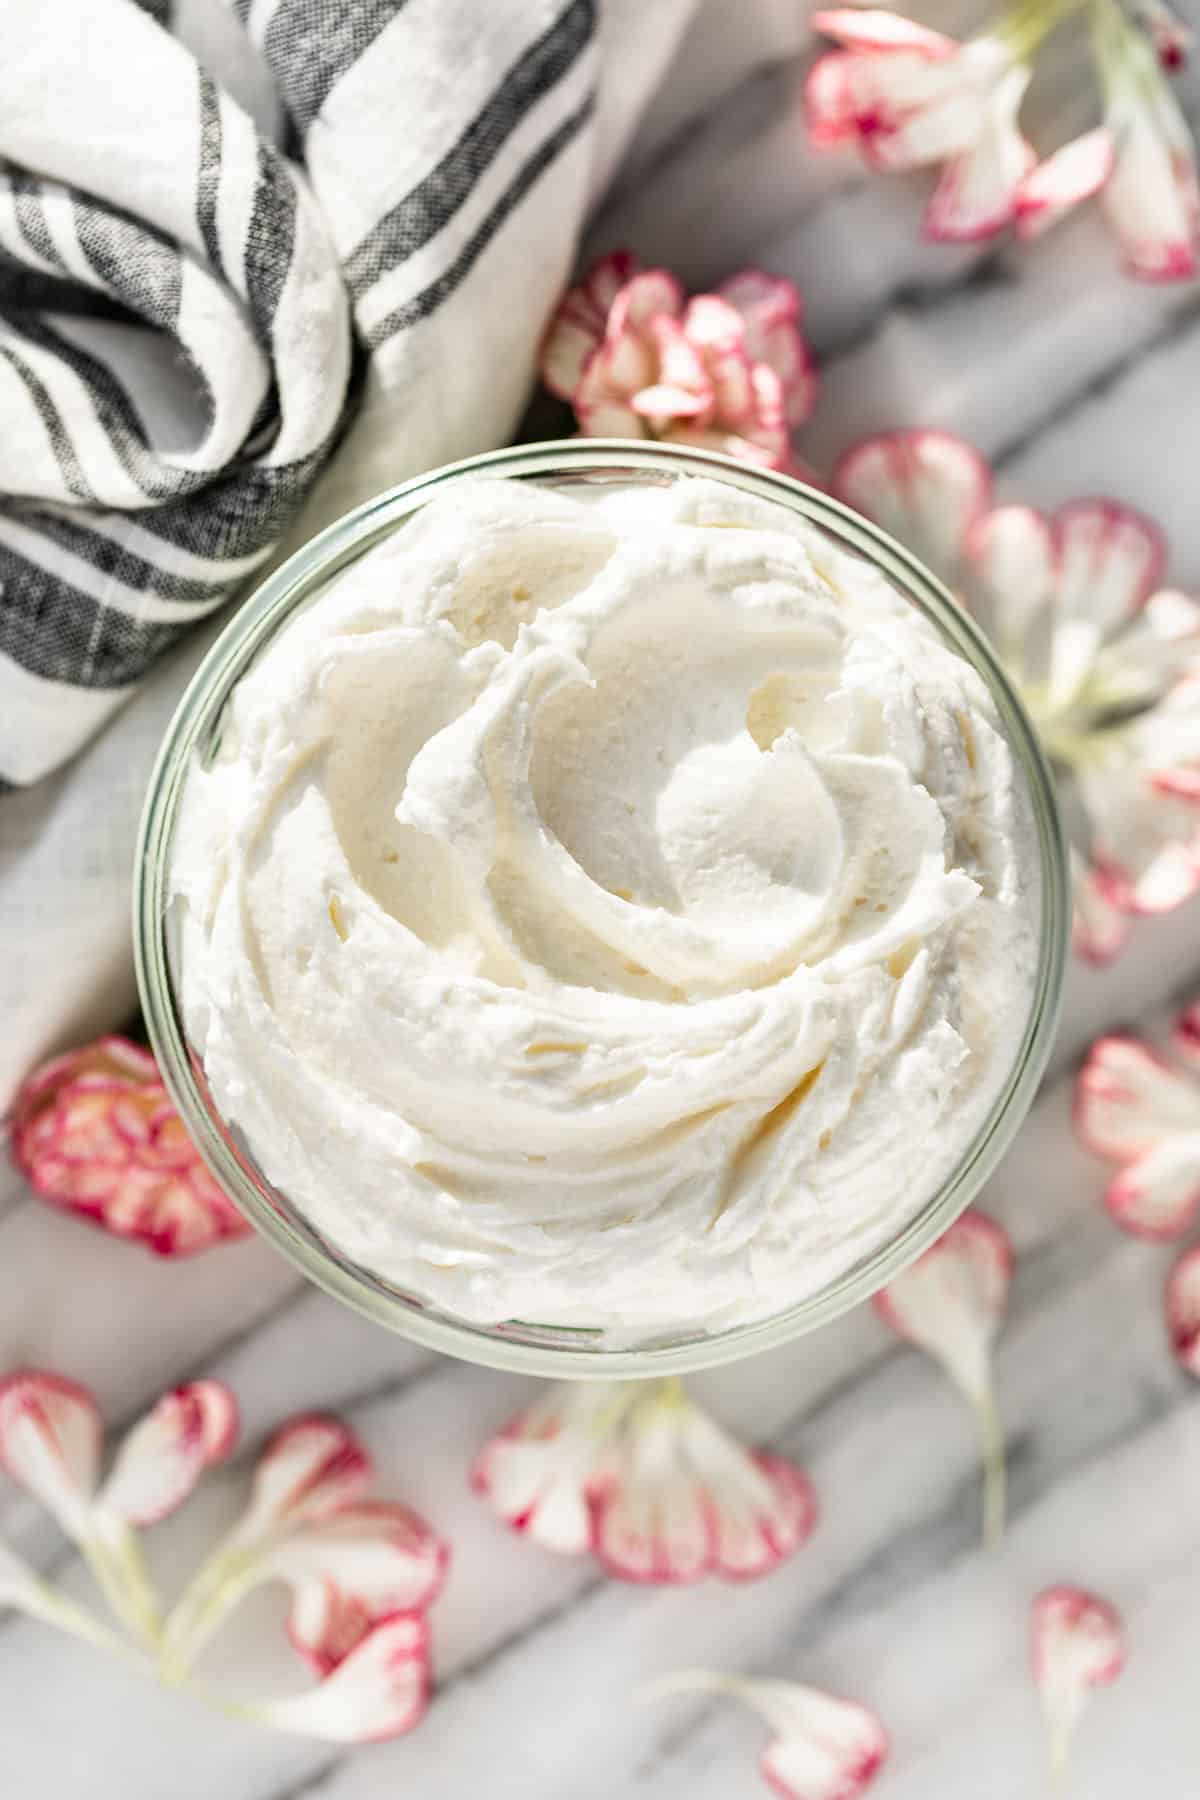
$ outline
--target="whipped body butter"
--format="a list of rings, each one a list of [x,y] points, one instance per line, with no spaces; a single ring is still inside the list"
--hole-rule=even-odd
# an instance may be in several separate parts
[[[1009,1077],[1030,1015],[1040,920],[1039,848],[1029,793],[984,680],[883,576],[788,508],[711,478],[569,491],[485,477],[461,479],[330,582],[272,638],[228,701],[215,757],[188,768],[168,874],[183,1024],[216,1106],[273,1185],[339,1253],[457,1319],[601,1328],[613,1346],[764,1318],[814,1294],[900,1233],[960,1163]]]

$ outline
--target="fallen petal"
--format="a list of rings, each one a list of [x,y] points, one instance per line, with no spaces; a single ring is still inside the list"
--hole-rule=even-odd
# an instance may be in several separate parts
[[[1180,1015],[1175,1024],[1172,1035],[1172,1044],[1176,1051],[1191,1063],[1200,1066],[1200,999],[1191,1003]]]
[[[187,1499],[206,1468],[228,1456],[238,1433],[238,1410],[233,1394],[222,1383],[199,1380],[164,1395],[147,1416],[132,1428],[121,1446],[98,1503],[108,1512],[134,1525],[146,1526],[166,1517]]]
[[[872,1298],[876,1312],[896,1333],[937,1360],[975,1410],[980,1431],[985,1480],[985,1541],[995,1544],[1002,1532],[1004,1512],[1004,1441],[991,1384],[991,1348],[1006,1313],[1014,1256],[1009,1235],[994,1221],[976,1210],[966,1213],[910,1266]]]
[[[936,241],[975,242],[994,235],[1015,217],[1020,186],[1036,163],[1035,153],[1017,127],[1017,114],[1032,72],[1026,67],[1016,67],[1000,81],[982,112],[979,133],[969,148],[947,161],[923,220],[924,235]]]
[[[87,1534],[98,1472],[103,1430],[99,1410],[91,1394],[79,1385],[52,1374],[36,1371],[19,1371],[0,1381],[0,1467],[47,1509],[68,1536],[77,1541]]]
[[[732,1579],[751,1579],[768,1572],[802,1545],[811,1533],[817,1517],[816,1495],[803,1473],[780,1457],[753,1454],[697,1407],[678,1383],[664,1382],[650,1389],[627,1414],[619,1448],[596,1500],[595,1549],[610,1571],[626,1580],[656,1583],[690,1582],[712,1573]]]
[[[1139,1039],[1123,1034],[1104,1035],[1093,1044],[1077,1080],[1074,1121],[1082,1141],[1098,1155],[1126,1164],[1156,1148],[1166,1139],[1200,1132],[1200,1087],[1192,1077],[1176,1071]]]
[[[1187,1252],[1176,1262],[1167,1279],[1165,1298],[1166,1319],[1173,1352],[1183,1368],[1190,1374],[1200,1379],[1200,1245]]]
[[[1184,1234],[1200,1213],[1200,1132],[1190,1137],[1170,1138],[1128,1164],[1106,1189],[1104,1202],[1115,1223],[1131,1234],[1152,1241],[1175,1241]]]
[[[846,453],[836,466],[831,483],[832,493],[876,522],[951,585],[957,578],[969,532],[986,508],[991,492],[990,468],[970,445],[950,434],[913,429],[866,439]]]
[[[1006,663],[1019,669],[1025,665],[1027,641],[1034,623],[1050,601],[1057,567],[1050,523],[1032,507],[1009,505],[987,510],[972,524],[965,546],[970,575],[970,598],[990,634],[995,638]]]
[[[379,1622],[335,1669],[313,1690],[281,1699],[252,1703],[239,1709],[247,1718],[282,1731],[345,1744],[377,1742],[406,1733],[418,1723],[428,1705],[431,1683],[428,1628],[422,1615],[400,1614]]]
[[[353,1430],[334,1416],[314,1414],[296,1416],[279,1429],[266,1446],[256,1467],[249,1506],[235,1530],[236,1541],[243,1546],[267,1538],[282,1529],[293,1530],[299,1525],[323,1521],[361,1497],[373,1473],[369,1454]]]
[[[1135,276],[1154,281],[1189,279],[1196,271],[1200,231],[1200,194],[1192,136],[1180,105],[1160,70],[1152,49],[1134,29],[1125,28],[1119,78],[1109,86],[1108,120],[1117,148],[1115,166],[1100,198],[1104,212],[1121,245],[1124,267]]]
[[[513,1419],[483,1450],[472,1471],[472,1486],[488,1498],[501,1518],[545,1548],[566,1555],[584,1554],[593,1547],[592,1491],[625,1410],[634,1402],[635,1384],[560,1384],[555,1386],[541,1402]]]
[[[1100,966],[1114,960],[1126,943],[1132,926],[1130,915],[1119,903],[1119,891],[1104,873],[1083,862],[1078,852],[1072,849],[1071,860],[1072,887],[1074,903],[1072,937],[1075,950],[1085,960]]]
[[[1027,239],[1039,235],[1057,223],[1074,207],[1100,190],[1111,175],[1114,165],[1114,139],[1108,127],[1098,127],[1067,143],[1033,168],[1020,184],[1016,197],[1016,221],[1018,234]]]
[[[1127,623],[1148,599],[1161,578],[1167,555],[1162,534],[1154,523],[1132,509],[1108,500],[1083,500],[1061,508],[1053,524],[1058,575],[1054,631],[1050,659],[1049,692],[1051,706],[1065,707],[1078,691],[1101,644]]]
[[[880,9],[861,9],[856,7],[818,11],[811,16],[814,29],[850,48],[886,51],[911,50],[932,57],[948,56],[959,52],[960,46],[955,40],[891,11]]]
[[[804,87],[804,101],[807,131],[810,143],[817,149],[829,149],[855,141],[859,133],[858,121],[849,73],[854,52],[834,52],[820,57],[809,70]]]
[[[688,1670],[656,1680],[646,1691],[649,1698],[688,1693],[725,1694],[740,1700],[763,1718],[775,1734],[763,1754],[760,1765],[765,1779],[786,1800],[855,1800],[867,1790],[889,1754],[889,1737],[877,1716],[864,1706],[801,1684],[778,1680],[750,1680],[705,1670]]]
[[[281,1579],[293,1588],[293,1604],[288,1627],[292,1643],[322,1677],[340,1664],[379,1621],[397,1613],[423,1611],[434,1601],[443,1581],[451,1552],[418,1514],[397,1503],[373,1502],[346,1508],[324,1523],[306,1527],[269,1550],[263,1559],[261,1580]]]
[[[1119,1616],[1109,1603],[1076,1587],[1056,1586],[1042,1591],[1033,1602],[1031,1629],[1031,1658],[1048,1732],[1052,1775],[1060,1781],[1066,1770],[1070,1743],[1091,1689],[1115,1681],[1125,1664],[1124,1634]]]

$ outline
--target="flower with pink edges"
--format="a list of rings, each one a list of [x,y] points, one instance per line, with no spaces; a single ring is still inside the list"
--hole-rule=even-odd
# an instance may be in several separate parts
[[[42,1198],[119,1236],[136,1239],[163,1256],[187,1255],[247,1233],[250,1228],[206,1169],[166,1091],[153,1056],[123,1037],[111,1035],[52,1060],[27,1079],[16,1096],[11,1123],[11,1148],[17,1166]]]
[[[767,1784],[785,1800],[857,1800],[871,1785],[889,1755],[889,1736],[877,1716],[864,1705],[798,1683],[776,1679],[751,1679],[700,1669],[679,1671],[648,1684],[642,1697],[652,1699],[686,1694],[723,1695],[737,1699],[761,1717],[774,1733],[761,1758],[760,1768]]]
[[[773,469],[792,468],[790,430],[804,422],[812,410],[816,379],[800,326],[802,299],[792,283],[749,268],[725,282],[713,293],[686,298],[679,280],[665,269],[642,270],[628,250],[604,256],[563,299],[550,323],[541,351],[541,373],[549,390],[572,405],[584,436],[655,439],[720,452]]]
[[[1183,40],[1171,25],[1151,22],[1151,36],[1127,19],[1117,0],[1092,0],[1092,55],[1106,100],[1105,122],[1040,159],[1020,130],[1019,117],[1040,42],[1066,14],[1079,9],[1079,0],[1048,0],[1038,9],[1015,3],[992,20],[987,30],[964,44],[889,11],[848,7],[815,13],[814,26],[841,46],[818,59],[809,74],[806,91],[809,137],[819,149],[854,144],[870,167],[887,171],[942,165],[940,180],[924,216],[924,233],[935,240],[969,241],[990,237],[1013,222],[1025,238],[1039,233],[1096,193],[1132,274],[1156,280],[1185,279],[1194,274],[1200,233],[1200,198],[1192,136],[1163,74]]]
[[[250,1592],[268,1582],[282,1582],[292,1591],[288,1632],[293,1645],[321,1678],[329,1675],[387,1618],[426,1611],[440,1590],[449,1556],[448,1548],[415,1513],[402,1505],[364,1499],[371,1475],[371,1459],[357,1436],[337,1418],[314,1413],[291,1419],[269,1442],[257,1462],[248,1507],[197,1574],[169,1620],[163,1636],[163,1663],[176,1678],[186,1671],[223,1619]]]
[[[139,1648],[35,1575],[8,1547],[0,1543],[0,1601],[118,1655],[144,1673],[187,1690],[191,1665],[210,1636],[248,1592],[268,1581],[283,1581],[293,1592],[288,1635],[319,1678],[316,1686],[272,1700],[219,1699],[223,1710],[271,1727],[337,1742],[372,1742],[410,1730],[425,1710],[431,1687],[427,1610],[441,1587],[449,1551],[417,1515],[399,1504],[363,1499],[372,1466],[363,1444],[343,1422],[321,1414],[301,1415],[280,1428],[258,1459],[248,1508],[165,1615],[141,1551],[138,1530],[178,1509],[207,1469],[228,1457],[237,1438],[238,1416],[232,1393],[217,1381],[195,1381],[169,1393],[127,1434],[102,1480],[103,1426],[95,1399],[82,1386],[43,1371],[19,1371],[0,1382],[0,1467],[49,1511],[82,1553],[111,1609]]]
[[[1094,57],[1105,93],[1105,123],[1062,147],[1031,178],[1019,209],[1019,231],[1032,236],[1058,220],[1080,200],[1099,192],[1101,209],[1120,247],[1124,266],[1133,276],[1152,281],[1188,280],[1197,273],[1200,244],[1200,197],[1195,148],[1187,122],[1166,78],[1160,41],[1170,66],[1171,45],[1184,41],[1165,22],[1149,36],[1129,21],[1116,0],[1096,0],[1091,13]]]
[[[1077,1132],[1086,1146],[1118,1167],[1105,1192],[1104,1203],[1116,1223],[1131,1234],[1154,1241],[1177,1241],[1200,1216],[1200,1002],[1194,1002],[1176,1022],[1171,1045],[1184,1067],[1175,1067],[1140,1038],[1113,1033],[1095,1041],[1077,1078],[1074,1114]]]
[[[1071,1742],[1092,1690],[1117,1680],[1125,1665],[1126,1653],[1124,1630],[1118,1613],[1106,1600],[1079,1588],[1062,1585],[1046,1588],[1035,1599],[1032,1606],[1030,1652],[1047,1731],[1051,1778],[1060,1787],[1065,1776]]]
[[[808,1479],[794,1465],[770,1453],[748,1451],[695,1405],[677,1380],[606,1385],[600,1390],[561,1383],[488,1443],[477,1462],[472,1483],[511,1526],[561,1554],[594,1553],[610,1572],[629,1581],[685,1584],[712,1574],[740,1581],[766,1574],[806,1542],[817,1520],[816,1498]]]
[[[1133,916],[1172,910],[1200,888],[1200,605],[1190,597],[1160,585],[1167,555],[1162,535],[1149,519],[1116,501],[1093,499],[1071,502],[1050,518],[1027,506],[994,504],[990,468],[971,446],[947,433],[910,429],[864,440],[843,457],[831,478],[834,494],[878,522],[931,566],[976,615],[1023,699],[1057,773],[1065,813],[1074,825],[1071,856],[1076,898],[1074,937],[1078,952],[1093,962],[1107,961],[1121,948]]]
[[[1031,71],[1002,32],[984,34],[964,44],[893,13],[881,10],[847,8],[816,12],[812,24],[841,47],[819,59],[810,72],[806,89],[809,136],[819,149],[854,143],[870,166],[881,171],[909,170],[935,163],[944,167],[925,215],[924,232],[934,239],[969,241],[992,235],[1015,218],[1021,186],[1036,164],[1035,154],[1019,129],[1018,116]]]

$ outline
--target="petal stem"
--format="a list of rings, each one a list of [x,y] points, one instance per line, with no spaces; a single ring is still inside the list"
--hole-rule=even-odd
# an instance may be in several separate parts
[[[258,1582],[262,1559],[226,1544],[201,1566],[169,1615],[162,1632],[160,1662],[162,1677],[172,1685],[182,1685],[200,1652],[224,1620]]]
[[[988,28],[988,35],[999,39],[1009,51],[1015,62],[1026,62],[1045,38],[1072,14],[1091,4],[1091,0],[1017,0],[1014,4]]]
[[[994,1549],[1001,1543],[1005,1531],[1007,1502],[1006,1448],[1004,1428],[993,1390],[990,1386],[974,1402],[979,1430],[983,1472],[983,1540],[985,1548]]]
[[[31,1618],[57,1629],[112,1655],[144,1674],[152,1674],[152,1664],[148,1658],[88,1610],[49,1584],[39,1581],[19,1598],[13,1596],[7,1603]]]
[[[79,1548],[98,1586],[116,1617],[140,1638],[152,1645],[157,1645],[161,1632],[161,1616],[155,1589],[147,1569],[136,1534],[122,1523],[116,1521],[108,1532],[82,1539]]]

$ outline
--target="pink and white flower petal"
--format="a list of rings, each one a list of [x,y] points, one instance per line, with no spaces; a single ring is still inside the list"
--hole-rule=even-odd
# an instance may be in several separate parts
[[[1089,1592],[1068,1586],[1057,1586],[1046,1589],[1034,1599],[1031,1620],[1031,1659],[1049,1737],[1052,1772],[1059,1778],[1065,1770],[1070,1742],[1092,1689],[1115,1681],[1124,1668],[1126,1653],[1123,1627],[1119,1615],[1109,1603]]]
[[[754,405],[751,359],[748,355],[741,316],[731,305],[714,295],[701,295],[690,301],[684,316],[683,328],[689,342],[696,350],[711,386],[714,416],[727,428],[737,430],[747,423]]]
[[[1190,1374],[1200,1379],[1200,1245],[1187,1252],[1176,1262],[1167,1279],[1165,1298],[1166,1319],[1172,1349],[1181,1366]]]
[[[816,1521],[817,1505],[811,1485],[800,1471],[780,1457],[754,1455],[695,1406],[677,1384],[668,1384],[647,1394],[627,1416],[620,1459],[614,1465],[597,1502],[596,1552],[612,1571],[628,1580],[665,1583],[693,1581],[710,1572],[742,1580],[766,1573],[806,1542]]]
[[[1154,523],[1132,509],[1106,500],[1083,500],[1062,508],[1053,522],[1058,572],[1055,625],[1050,658],[1049,689],[1051,705],[1062,707],[1069,703],[1084,682],[1100,644],[1131,620],[1148,599],[1160,578],[1167,557],[1162,535]]]
[[[786,1680],[748,1679],[705,1670],[685,1670],[650,1684],[648,1698],[690,1693],[724,1694],[737,1699],[759,1715],[775,1734],[761,1757],[761,1771],[772,1788],[786,1800],[855,1800],[868,1789],[889,1755],[889,1737],[879,1718],[864,1705]]]
[[[148,1414],[132,1428],[119,1449],[112,1470],[100,1494],[99,1504],[108,1512],[133,1525],[146,1526],[164,1518],[187,1499],[206,1468],[224,1459],[231,1451],[238,1433],[238,1409],[232,1392],[218,1381],[197,1381],[165,1394]]]
[[[710,413],[714,404],[713,386],[698,349],[690,342],[682,325],[673,317],[661,315],[650,321],[647,330],[657,353],[657,380],[633,394],[632,407],[639,415],[654,420],[668,420],[674,417],[691,418]]]
[[[906,1270],[872,1298],[878,1315],[900,1336],[936,1359],[968,1398],[978,1402],[988,1393],[990,1348],[1005,1316],[1014,1258],[1010,1237],[996,1222],[978,1211],[967,1212]]]
[[[321,1522],[361,1499],[373,1471],[369,1454],[359,1438],[346,1424],[331,1415],[315,1414],[300,1415],[287,1422],[269,1441],[256,1466],[249,1506],[233,1532],[235,1540],[242,1546],[263,1541],[302,1525]]]
[[[1172,1045],[1176,1052],[1194,1066],[1200,1069],[1200,999],[1189,1004],[1178,1017],[1172,1032]]]
[[[1126,1165],[1105,1190],[1105,1205],[1115,1222],[1130,1234],[1154,1241],[1176,1241],[1200,1216],[1200,1127],[1192,1133],[1167,1137]]]
[[[622,248],[609,252],[592,265],[581,281],[579,290],[601,321],[606,318],[620,290],[628,284],[639,271],[638,259],[630,250]]]
[[[1128,40],[1142,68],[1117,81],[1110,93],[1108,122],[1117,147],[1115,166],[1100,199],[1109,223],[1120,242],[1125,267],[1136,276],[1157,281],[1188,279],[1196,273],[1200,246],[1200,188],[1197,178],[1195,150],[1186,120],[1147,44],[1137,43],[1131,32]]]
[[[1131,916],[1118,902],[1119,889],[1104,873],[1085,863],[1079,852],[1071,847],[1071,868],[1073,904],[1072,942],[1077,953],[1085,960],[1099,966],[1113,961],[1127,942],[1132,926]]]
[[[990,39],[965,48],[903,20],[899,33],[902,38],[885,50],[866,42],[820,58],[811,68],[804,90],[809,139],[820,149],[854,141],[868,163],[880,168],[912,168],[966,151],[979,131],[979,109],[991,84],[1012,61],[1005,52],[996,57]],[[844,31],[858,31],[872,15],[845,11],[814,15],[819,29],[824,19],[829,35],[843,35],[830,21],[844,21]]]
[[[1170,589],[1154,592],[1134,620],[1101,647],[1092,665],[1087,686],[1088,706],[1113,714],[1149,708],[1162,699],[1176,682],[1200,672],[1200,604],[1185,594]]]
[[[1062,145],[1047,158],[1037,163],[1021,182],[1016,197],[1016,222],[1019,235],[1027,239],[1037,236],[1055,225],[1081,202],[1097,193],[1109,179],[1115,163],[1115,148],[1112,132],[1102,125]]]
[[[985,131],[994,93],[1013,68],[1009,51],[992,39],[981,37],[962,47],[954,57],[932,59],[911,53],[855,57],[846,73],[855,112],[861,151],[871,167],[885,171],[909,170],[967,154]]]
[[[1077,1080],[1075,1103],[1075,1127],[1086,1146],[1107,1159],[1125,1164],[1145,1155],[1167,1139],[1200,1133],[1200,1085],[1189,1075],[1177,1072],[1138,1038],[1113,1033],[1095,1041]]]
[[[652,382],[655,374],[654,356],[646,343],[629,333],[629,345],[603,343],[588,360],[572,402],[584,435],[639,438],[648,435],[647,423],[634,410],[632,399],[638,391]]]
[[[339,1664],[378,1621],[394,1613],[423,1611],[433,1602],[442,1584],[451,1553],[421,1517],[404,1506],[376,1501],[347,1508],[325,1522],[304,1528],[265,1551],[260,1580],[281,1579],[294,1590],[288,1633],[296,1648],[322,1676]]]
[[[84,1388],[55,1374],[21,1370],[0,1381],[0,1468],[50,1512],[67,1535],[76,1541],[88,1536],[104,1428],[93,1396]]]
[[[673,1584],[697,1581],[711,1569],[713,1550],[712,1520],[701,1484],[681,1457],[678,1422],[658,1407],[649,1416],[639,1419],[629,1434],[624,1455],[607,1491],[601,1495],[596,1510],[595,1552],[610,1572],[625,1580],[651,1584]]]
[[[991,474],[985,462],[971,446],[952,435],[930,430],[906,430],[866,439],[847,452],[835,468],[830,489],[840,499],[865,514],[926,562],[946,581],[955,581],[969,533],[987,505],[991,491]]]
[[[237,1709],[247,1718],[282,1731],[344,1744],[377,1742],[406,1733],[418,1723],[426,1709],[431,1688],[428,1627],[422,1615],[400,1614],[379,1622],[315,1689],[292,1696],[249,1704]]]
[[[611,342],[641,331],[657,316],[680,317],[684,308],[684,290],[678,278],[669,271],[659,268],[639,272],[620,288],[610,307],[606,329],[606,339]]]
[[[792,428],[804,422],[811,411],[816,389],[816,378],[812,360],[800,329],[802,297],[793,283],[750,268],[719,285],[717,296],[733,307],[741,316],[746,352],[754,363],[764,363],[778,376],[782,391],[785,422]]]
[[[708,1477],[713,1504],[713,1571],[731,1579],[746,1579],[764,1575],[799,1549],[813,1533],[819,1512],[815,1491],[807,1475],[785,1459],[769,1453],[748,1454],[738,1445],[742,1464],[736,1480],[726,1479],[718,1486]]]
[[[1055,577],[1055,549],[1050,527],[1043,515],[1028,506],[1008,505],[987,510],[973,524],[966,539],[970,597],[989,633],[997,640],[1006,662],[1019,668],[1025,667],[1025,649],[1033,625],[1050,601]]]
[[[914,51],[931,58],[949,57],[958,53],[962,47],[957,41],[891,10],[854,7],[816,11],[811,20],[814,29],[850,49],[889,52],[901,50]]]
[[[542,343],[539,364],[542,379],[548,389],[558,397],[569,402],[573,401],[588,360],[602,339],[605,320],[603,314],[597,323],[588,307],[580,302],[577,290],[572,290],[562,301],[553,318]]]
[[[485,1446],[472,1471],[472,1486],[488,1498],[496,1511],[511,1527],[558,1554],[577,1555],[591,1550],[593,1542],[593,1491],[617,1427],[634,1398],[635,1388],[617,1383],[593,1384],[563,1383],[554,1387],[542,1402],[519,1415]]]
[[[1035,153],[1018,128],[1017,117],[1032,72],[1027,67],[1014,67],[999,81],[981,114],[979,134],[969,148],[948,160],[924,217],[923,230],[929,239],[948,241],[977,241],[991,236],[1006,226],[1015,215],[1020,187],[1036,162]]]
[[[806,125],[809,141],[816,149],[830,149],[854,142],[860,134],[850,74],[857,53],[841,51],[824,55],[816,60],[809,71],[804,84],[804,102]]]
[[[1076,768],[1077,792],[1092,827],[1091,860],[1106,869],[1120,886],[1121,903],[1134,913],[1168,911],[1190,897],[1200,884],[1200,680],[1190,676],[1177,681],[1160,702],[1123,725],[1109,728],[1099,743],[1105,754],[1082,759]]]

